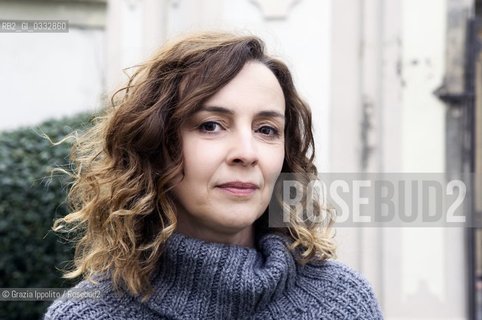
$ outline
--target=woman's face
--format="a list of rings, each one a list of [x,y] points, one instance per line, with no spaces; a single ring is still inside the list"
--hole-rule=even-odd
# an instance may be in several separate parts
[[[267,67],[257,62],[248,62],[236,77],[209,99],[186,123],[181,129],[182,133],[184,168],[184,178],[174,189],[178,208],[178,230],[189,235],[211,241],[245,244],[252,235],[252,224],[266,209],[271,198],[275,182],[281,171],[284,158],[284,150],[285,102],[283,92],[277,79]]]

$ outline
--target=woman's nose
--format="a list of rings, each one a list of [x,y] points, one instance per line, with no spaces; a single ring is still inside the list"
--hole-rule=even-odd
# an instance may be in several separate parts
[[[231,140],[227,159],[228,163],[232,165],[236,164],[246,166],[255,166],[258,162],[258,154],[256,146],[256,142],[251,129],[241,131],[234,135],[232,140]]]

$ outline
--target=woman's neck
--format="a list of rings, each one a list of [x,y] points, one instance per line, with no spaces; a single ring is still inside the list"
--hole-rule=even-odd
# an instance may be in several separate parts
[[[253,248],[255,245],[254,226],[252,225],[240,230],[234,231],[223,231],[215,230],[208,228],[202,228],[204,229],[197,228],[183,221],[178,221],[176,231],[190,237],[195,238],[209,242],[229,244],[236,245]]]

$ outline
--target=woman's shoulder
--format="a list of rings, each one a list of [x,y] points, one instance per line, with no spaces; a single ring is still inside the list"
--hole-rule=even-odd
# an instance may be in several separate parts
[[[101,279],[94,282],[83,280],[74,287],[66,291],[64,295],[56,300],[50,305],[45,314],[44,320],[54,320],[103,319],[126,319],[126,315],[132,311],[127,308],[133,304],[129,303],[132,299],[130,296],[120,293],[113,289],[111,282],[107,279]]]
[[[311,262],[299,268],[304,284],[309,286],[314,290],[319,292],[320,298],[334,301],[339,305],[345,305],[354,312],[365,315],[370,315],[369,319],[383,319],[379,304],[370,283],[358,272],[346,265],[338,261],[331,260],[327,260],[322,262]]]
[[[323,261],[313,261],[301,266],[300,270],[304,276],[329,284],[335,284],[338,286],[345,286],[349,287],[353,285],[353,289],[360,288],[360,289],[367,288],[371,288],[368,282],[361,274],[342,262],[331,260],[327,260]]]

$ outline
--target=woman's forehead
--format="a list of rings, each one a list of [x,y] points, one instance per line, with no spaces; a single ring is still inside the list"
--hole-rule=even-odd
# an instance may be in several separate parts
[[[234,111],[248,108],[257,112],[264,111],[272,111],[284,114],[285,103],[283,91],[278,80],[271,70],[261,63],[253,62],[248,62],[238,74],[229,82],[203,104],[207,107],[220,107]]]

